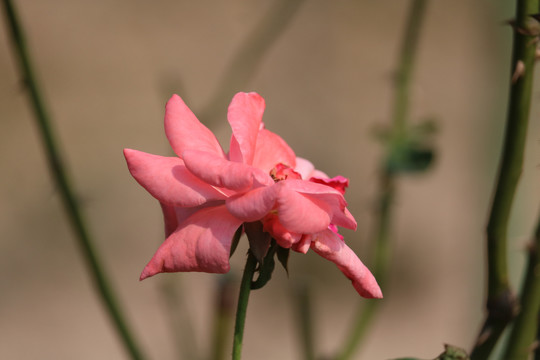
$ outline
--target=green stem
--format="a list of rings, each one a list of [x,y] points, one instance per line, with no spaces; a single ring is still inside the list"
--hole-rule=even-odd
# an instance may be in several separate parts
[[[71,186],[61,158],[47,112],[41,97],[37,82],[32,71],[31,61],[25,45],[23,31],[18,20],[15,8],[10,0],[4,0],[3,4],[7,22],[9,26],[12,43],[17,56],[21,74],[28,89],[32,106],[44,145],[49,165],[54,179],[58,187],[65,210],[74,231],[96,287],[107,310],[120,336],[127,351],[133,359],[144,359],[133,338],[117,304],[113,291],[103,270],[87,229],[73,190]]]
[[[540,218],[539,218],[535,234],[534,243],[530,245],[527,270],[522,290],[521,301],[521,309],[512,329],[504,358],[516,360],[527,360],[534,349],[535,336],[538,328],[538,315],[540,308],[540,253]]]
[[[393,125],[392,133],[396,136],[405,131],[408,112],[410,83],[414,66],[421,26],[425,15],[427,0],[413,0],[409,12],[396,75],[396,88],[394,102]],[[396,174],[388,170],[384,162],[381,170],[376,232],[374,238],[374,262],[372,271],[382,289],[386,281],[390,256],[390,237],[393,200],[395,196],[395,188]],[[371,324],[379,307],[379,302],[375,300],[368,300],[364,307],[359,309],[350,334],[336,359],[341,360],[350,359],[358,349],[363,340],[367,330]]]
[[[242,343],[249,296],[251,289],[251,285],[254,273],[257,265],[257,261],[254,255],[253,255],[249,249],[247,259],[242,278],[240,288],[237,307],[234,336],[232,360],[241,360]]]
[[[503,331],[509,322],[514,318],[516,306],[515,297],[509,285],[507,263],[507,230],[510,213],[515,193],[522,170],[523,158],[529,115],[536,46],[535,36],[526,33],[532,31],[530,14],[538,13],[538,0],[518,0],[517,5],[512,62],[511,70],[514,75],[511,86],[504,144],[497,183],[487,227],[488,277],[488,291],[486,304],[487,316],[470,358],[475,360],[488,358]],[[524,68],[522,75],[517,76],[516,69]]]

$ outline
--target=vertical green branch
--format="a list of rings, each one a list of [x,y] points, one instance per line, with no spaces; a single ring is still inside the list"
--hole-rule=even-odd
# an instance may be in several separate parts
[[[510,336],[504,358],[516,360],[527,360],[535,347],[535,338],[538,328],[538,316],[540,307],[540,219],[539,217],[533,243],[530,243],[527,269],[522,289],[522,293],[520,301],[520,312],[514,323]]]
[[[23,31],[18,20],[15,8],[10,0],[3,0],[4,10],[10,33],[12,44],[17,57],[20,73],[29,92],[31,104],[40,133],[43,141],[52,175],[60,193],[63,204],[70,223],[75,233],[84,258],[99,294],[127,351],[133,359],[144,359],[126,323],[115,298],[114,293],[108,281],[107,276],[102,267],[78,204],[63,163],[44,103],[41,98],[41,93],[34,75],[29,54],[26,48]]]
[[[536,39],[538,35],[538,22],[528,15],[538,13],[539,5],[538,0],[518,0],[514,28],[512,64],[512,79],[504,142],[497,183],[487,226],[488,282],[488,289],[486,305],[487,316],[471,355],[472,360],[487,359],[505,328],[514,318],[516,310],[516,301],[508,280],[507,249],[507,230],[512,204],[522,170],[524,152],[529,116],[536,46]]]
[[[402,43],[398,66],[395,81],[395,93],[393,114],[389,140],[387,144],[387,154],[380,169],[378,202],[376,217],[377,221],[374,238],[374,262],[372,268],[373,273],[382,289],[386,283],[390,253],[390,239],[392,212],[392,206],[395,195],[395,181],[400,171],[395,168],[408,168],[408,163],[396,166],[390,165],[393,161],[394,153],[402,150],[403,140],[407,139],[408,126],[407,124],[408,116],[410,83],[414,67],[421,27],[425,16],[427,0],[413,0],[410,7]],[[380,306],[380,301],[367,299],[365,305],[359,309],[349,336],[335,359],[342,360],[351,359],[359,347]],[[406,148],[405,152],[411,150]]]

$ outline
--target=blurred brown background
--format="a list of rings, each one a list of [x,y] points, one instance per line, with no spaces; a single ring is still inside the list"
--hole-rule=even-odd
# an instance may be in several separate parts
[[[160,289],[165,278],[182,287],[182,308],[192,319],[199,349],[207,354],[217,275],[191,273],[159,276],[139,283],[138,275],[162,239],[162,221],[158,204],[129,175],[121,152],[124,146],[164,156],[170,152],[162,126],[165,101],[175,92],[184,98],[196,114],[205,110],[239,48],[271,10],[273,1],[52,1],[16,0],[42,87],[70,171],[105,264],[136,333],[152,359],[173,359],[177,352]],[[357,359],[381,359],[409,355],[431,359],[441,352],[443,342],[470,348],[483,314],[484,229],[502,141],[509,74],[511,30],[501,24],[513,15],[512,1],[432,1],[428,5],[411,95],[412,119],[434,116],[441,128],[436,140],[437,161],[430,173],[404,177],[399,181],[394,230],[394,259],[384,305]],[[259,92],[267,101],[265,121],[269,129],[281,135],[300,156],[308,158],[328,174],[349,176],[351,183],[346,199],[359,224],[358,231],[345,233],[348,244],[369,264],[368,244],[372,228],[381,146],[369,135],[372,128],[389,122],[393,93],[392,78],[409,1],[339,1],[310,0],[303,3],[279,38],[272,44],[245,86],[229,89],[228,100],[239,90]],[[0,356],[4,359],[121,359],[126,357],[93,289],[49,174],[45,159],[3,23],[0,29]],[[290,290],[297,282],[306,280],[313,286],[318,353],[332,353],[347,330],[360,299],[346,278],[330,263],[311,253],[291,256],[289,280],[279,267],[267,287],[251,294],[245,338],[244,359],[300,359]],[[511,222],[509,247],[514,283],[517,287],[524,247],[532,231],[540,198],[540,83],[534,92],[525,166]],[[227,148],[229,133],[225,105],[218,110],[219,119],[208,124]],[[245,244],[233,257],[234,272],[238,275],[243,267]]]

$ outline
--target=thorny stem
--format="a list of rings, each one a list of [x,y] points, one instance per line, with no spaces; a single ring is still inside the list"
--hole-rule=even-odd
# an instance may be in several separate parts
[[[133,359],[144,359],[134,339],[116,301],[114,293],[108,281],[108,277],[102,267],[86,225],[63,163],[54,135],[53,130],[34,75],[29,54],[26,48],[23,31],[18,19],[15,8],[10,0],[4,0],[3,3],[6,19],[9,27],[12,43],[17,56],[21,74],[29,93],[31,103],[46,152],[48,161],[54,180],[57,184],[66,213],[77,238],[84,257],[87,263],[89,271],[103,303],[110,316],[127,351]]]
[[[393,124],[392,132],[396,134],[404,131],[408,115],[409,95],[409,89],[421,27],[424,17],[427,0],[413,0],[410,8],[402,45],[401,52],[396,78],[396,86],[394,103]],[[379,196],[377,214],[377,225],[374,240],[375,252],[374,256],[373,273],[382,289],[386,282],[390,252],[390,236],[393,200],[395,196],[395,186],[396,174],[392,172],[383,164],[381,168]],[[359,309],[350,334],[336,359],[341,360],[351,359],[354,354],[358,349],[381,303],[376,300],[367,300],[364,306]]]
[[[249,297],[253,277],[257,264],[257,260],[250,250],[249,251],[241,282],[238,300],[234,334],[232,360],[240,360],[241,358],[242,345],[245,322]]]
[[[540,218],[539,216],[533,244],[530,243],[527,271],[525,276],[520,303],[520,312],[514,323],[504,358],[516,360],[527,360],[534,349],[535,336],[538,329],[538,315],[540,306]]]
[[[529,116],[536,46],[535,35],[530,34],[532,18],[528,15],[538,13],[539,0],[518,0],[517,3],[513,53],[511,70],[514,75],[511,83],[509,105],[507,116],[504,144],[497,183],[487,227],[488,277],[488,291],[486,305],[487,317],[471,354],[471,359],[476,360],[488,358],[506,326],[515,316],[516,304],[515,297],[509,285],[507,263],[507,226],[514,197],[522,169],[525,143]],[[523,73],[515,73],[519,68],[523,68]]]

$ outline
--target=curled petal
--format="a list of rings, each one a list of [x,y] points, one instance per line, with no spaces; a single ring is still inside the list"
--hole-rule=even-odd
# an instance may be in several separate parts
[[[296,164],[296,157],[293,151],[282,138],[266,129],[261,129],[258,135],[253,162],[253,166],[263,170],[263,171],[267,173],[278,164],[281,163],[288,166],[288,167],[295,168]]]
[[[236,217],[246,222],[253,222],[262,219],[266,214],[272,210],[276,201],[276,197],[279,190],[277,186],[262,186],[243,194],[237,194],[227,199],[226,204],[228,210]]]
[[[253,161],[257,139],[265,106],[264,99],[256,93],[239,93],[235,95],[228,109],[228,120],[232,129],[232,135],[229,156],[229,160],[251,165]]]
[[[280,188],[279,195],[276,202],[278,215],[280,223],[287,229],[292,232],[301,233],[305,234],[318,232],[327,228],[331,221],[331,216],[332,210],[329,204],[312,196],[308,197],[292,188],[287,186],[290,181],[303,181],[299,180],[284,180],[277,184]]]
[[[225,155],[218,141],[212,132],[200,122],[179,96],[174,94],[166,104],[165,119],[165,132],[171,146],[176,154],[181,158],[184,151],[190,149],[197,149],[203,151],[208,152],[225,159]]]
[[[335,211],[333,214],[331,222],[335,225],[344,227],[349,229],[356,230],[357,228],[357,222],[347,208],[345,208],[341,211]]]
[[[258,169],[242,163],[234,162],[230,161],[206,152],[195,150],[186,150],[183,155],[185,164],[189,171],[205,182],[211,185],[239,191],[244,191],[249,189],[253,186],[267,185],[273,185],[274,183],[270,176]]]
[[[313,235],[312,239],[311,248],[321,256],[335,263],[340,270],[352,281],[353,286],[361,296],[368,298],[382,298],[382,293],[374,277],[351,249],[334,233],[328,229],[320,233]]]
[[[310,247],[311,243],[312,235],[310,234],[306,234],[308,235],[303,235],[299,241],[293,245],[292,249],[295,251],[305,254],[306,254]]]
[[[196,177],[189,172],[181,159],[174,157],[164,157],[150,154],[135,150],[128,149],[124,149],[124,154],[131,174],[148,192],[162,203],[170,205],[185,207],[197,206],[211,200],[220,200],[225,198],[225,195]]]
[[[309,179],[309,181],[326,185],[331,187],[338,191],[342,194],[345,194],[345,191],[349,184],[349,180],[346,178],[342,176],[337,176],[333,178],[323,178],[313,177]]]
[[[285,180],[278,183],[282,188],[279,195],[278,202],[278,212],[281,223],[287,228],[295,232],[304,233],[313,233],[321,231],[327,228],[330,223],[352,229],[356,229],[357,225],[355,220],[346,208],[346,202],[342,194],[338,191],[328,186],[311,182],[300,180]],[[301,226],[302,230],[297,226]]]
[[[220,206],[202,209],[191,216],[172,233],[159,248],[153,257],[144,269],[140,277],[140,281],[161,272],[197,271],[213,273],[226,273],[230,270],[229,256],[232,238],[242,221],[237,219],[228,212],[224,204]]]
[[[298,233],[291,232],[287,229],[280,223],[277,215],[270,213],[263,220],[263,230],[271,234],[272,236],[281,247],[286,248],[290,248],[301,239],[302,235]]]

